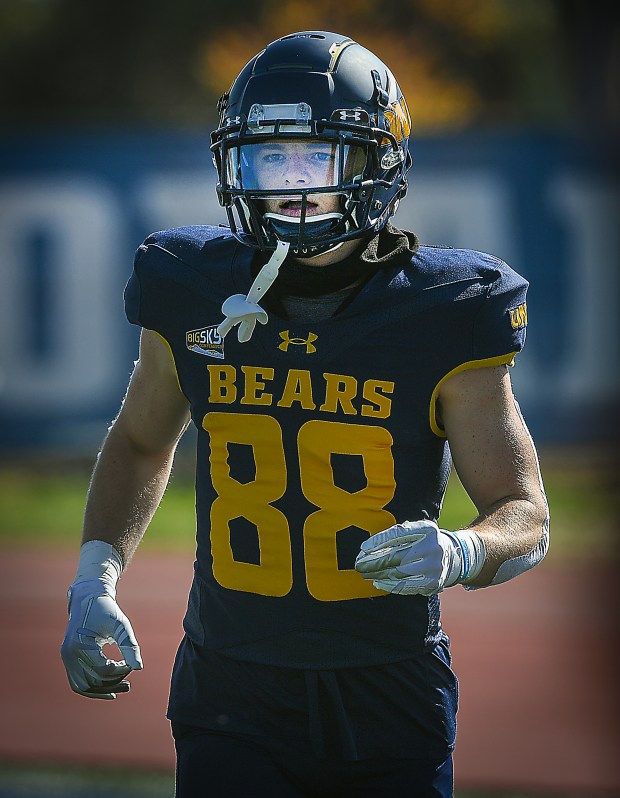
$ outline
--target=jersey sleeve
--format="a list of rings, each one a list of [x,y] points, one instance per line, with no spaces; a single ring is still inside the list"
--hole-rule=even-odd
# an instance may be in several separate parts
[[[451,321],[450,328],[445,337],[452,343],[450,358],[446,360],[444,368],[431,396],[429,409],[431,430],[438,436],[445,437],[445,433],[437,416],[437,398],[442,384],[454,374],[470,369],[498,366],[503,364],[512,365],[516,354],[522,350],[525,343],[527,323],[527,305],[526,298],[528,282],[504,263],[485,254],[482,268],[479,272],[479,278],[475,284],[472,299],[464,301],[462,309],[453,306],[453,315],[448,317]]]
[[[142,289],[140,279],[138,274],[139,262],[146,249],[144,245],[141,245],[136,252],[134,259],[134,268],[125,289],[124,295],[125,311],[128,321],[132,324],[144,326],[142,319]]]
[[[170,270],[165,262],[170,257],[158,247],[151,246],[150,236],[136,251],[133,270],[125,289],[124,299],[126,316],[129,322],[165,335],[163,328],[170,314],[170,304],[173,282],[168,274]]]
[[[510,362],[515,354],[521,351],[525,343],[527,324],[527,306],[526,297],[528,285],[527,281],[499,260],[497,261],[497,278],[488,285],[485,296],[473,320],[472,333],[472,360],[476,361],[510,356],[506,362]]]
[[[227,238],[220,228],[208,226],[194,226],[157,232],[150,234],[135,252],[133,271],[125,289],[125,312],[129,322],[155,331],[167,338],[166,330],[175,320],[191,294],[200,294],[206,289],[205,272],[208,263],[213,260],[214,244]],[[214,291],[210,280],[209,290]]]
[[[167,338],[166,328],[172,319],[171,308],[178,304],[179,274],[185,264],[171,251],[170,244],[171,235],[167,232],[150,234],[136,251],[132,274],[126,286],[124,295],[126,316],[129,322],[154,331]]]

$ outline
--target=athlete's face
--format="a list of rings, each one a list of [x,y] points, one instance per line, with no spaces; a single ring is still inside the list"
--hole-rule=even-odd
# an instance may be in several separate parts
[[[345,181],[350,181],[363,173],[366,157],[364,149],[347,145],[340,149],[336,143],[306,139],[283,138],[264,142],[245,144],[238,150],[231,149],[228,166],[230,182],[247,190],[273,191],[275,195],[283,191],[308,191],[314,187],[333,188],[333,192],[306,194],[306,216],[311,217],[326,214],[342,214],[342,193],[338,193],[340,152],[344,155],[344,166],[342,170]],[[301,192],[297,197],[294,193],[285,197],[264,198],[260,200],[261,212],[300,218],[302,210]],[[312,265],[322,266],[342,259],[359,247],[359,240],[345,241],[335,249],[312,257]]]
[[[337,185],[338,179],[336,164],[337,145],[326,142],[289,140],[282,139],[253,146],[253,164],[258,189],[264,190],[304,189]],[[335,194],[310,194],[308,197],[306,214],[310,216],[339,211],[339,197]],[[294,217],[301,215],[301,197],[290,196],[285,198],[265,200],[266,211]]]

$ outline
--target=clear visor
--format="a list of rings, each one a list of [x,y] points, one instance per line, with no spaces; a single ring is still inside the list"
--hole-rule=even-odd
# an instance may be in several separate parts
[[[313,188],[330,188],[348,184],[362,176],[366,162],[365,148],[327,141],[290,139],[280,139],[244,144],[227,149],[225,161],[225,177],[228,186],[235,189],[267,191],[276,191]]]

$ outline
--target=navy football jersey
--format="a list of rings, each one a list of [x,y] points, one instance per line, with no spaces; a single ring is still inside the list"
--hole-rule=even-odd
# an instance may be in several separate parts
[[[525,341],[527,282],[494,256],[468,250],[421,246],[408,265],[381,269],[331,318],[310,324],[286,320],[270,312],[267,325],[257,325],[250,342],[240,343],[234,328],[223,341],[217,333],[223,301],[233,293],[246,294],[251,284],[254,250],[239,243],[225,228],[189,227],[152,234],[137,251],[134,271],[125,292],[128,320],[158,333],[168,344],[198,432],[196,491],[197,547],[195,570],[184,627],[193,643],[238,659],[304,668],[356,667],[404,660],[433,646],[441,636],[438,596],[396,596],[377,590],[353,569],[361,541],[399,521],[438,518],[450,468],[449,450],[434,410],[441,381],[459,370],[511,362]]]

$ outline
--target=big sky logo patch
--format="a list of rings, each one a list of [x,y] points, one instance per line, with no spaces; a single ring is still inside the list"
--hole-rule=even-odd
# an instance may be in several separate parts
[[[224,339],[217,331],[217,325],[211,325],[209,326],[186,332],[186,345],[189,350],[198,354],[224,360]]]

